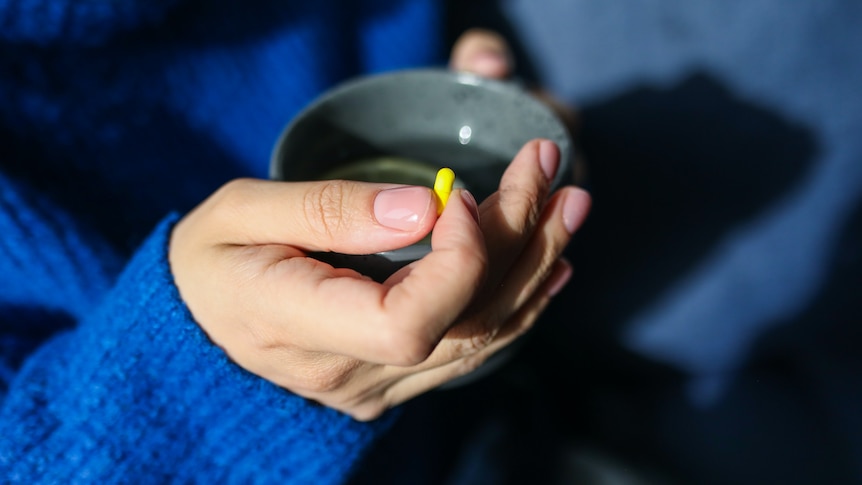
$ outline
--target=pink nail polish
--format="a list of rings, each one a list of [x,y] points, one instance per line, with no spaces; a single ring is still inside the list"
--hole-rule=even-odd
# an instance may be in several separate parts
[[[378,193],[374,201],[374,216],[381,225],[394,229],[408,232],[417,230],[432,205],[432,194],[430,189],[424,187],[410,186],[384,190]]]
[[[549,140],[544,140],[540,142],[539,149],[539,158],[540,166],[547,180],[552,181],[556,175],[559,164],[560,155],[559,150],[555,143]]]
[[[568,233],[573,234],[580,225],[585,215],[585,206],[582,193],[581,195],[575,191],[570,191],[566,196],[564,203],[563,203],[562,214],[563,223]]]
[[[479,223],[479,214],[478,205],[474,197],[469,191],[465,190],[461,190],[460,192],[465,204],[468,208],[470,210],[471,214],[476,222]]]
[[[471,61],[472,69],[478,74],[490,77],[498,77],[505,76],[508,70],[507,59],[500,53],[496,51],[483,51],[474,56]]]

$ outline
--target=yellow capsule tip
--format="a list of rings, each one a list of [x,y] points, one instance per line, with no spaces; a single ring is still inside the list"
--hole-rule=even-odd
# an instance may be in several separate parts
[[[437,197],[437,201],[438,215],[440,215],[445,207],[451,193],[455,179],[455,173],[449,168],[444,168],[438,170],[435,181],[433,190]]]

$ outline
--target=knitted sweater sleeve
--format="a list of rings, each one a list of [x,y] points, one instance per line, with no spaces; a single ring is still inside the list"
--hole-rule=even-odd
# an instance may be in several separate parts
[[[13,483],[336,483],[345,481],[372,441],[390,425],[392,415],[371,423],[361,423],[335,411],[310,402],[242,370],[206,338],[180,299],[166,259],[169,235],[177,216],[166,217],[133,256],[109,290],[74,326],[53,336],[29,353],[11,378],[0,406],[0,476]],[[31,226],[41,221],[17,221]]]

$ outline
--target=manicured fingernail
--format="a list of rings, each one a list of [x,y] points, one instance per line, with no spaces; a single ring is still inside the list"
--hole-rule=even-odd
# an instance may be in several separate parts
[[[476,54],[471,61],[472,69],[479,74],[493,77],[500,75],[504,75],[508,69],[506,57],[501,53],[495,50],[485,50]]]
[[[471,193],[467,190],[460,190],[461,197],[476,222],[479,223],[479,216],[478,205],[475,199]]]
[[[554,271],[549,278],[548,295],[550,297],[557,295],[565,286],[571,278],[572,274],[572,265],[564,258],[560,258],[554,269]]]
[[[586,209],[590,203],[583,198],[588,197],[584,191],[571,190],[566,196],[562,210],[562,217],[564,226],[569,234],[573,234],[584,219]]]
[[[541,140],[539,148],[539,158],[540,166],[546,178],[550,181],[554,179],[559,165],[559,159],[560,157],[558,148],[555,143],[549,140]]]
[[[425,187],[411,186],[384,190],[378,193],[374,201],[374,216],[381,225],[391,228],[404,231],[412,231],[417,229],[430,208],[434,207],[431,190]]]

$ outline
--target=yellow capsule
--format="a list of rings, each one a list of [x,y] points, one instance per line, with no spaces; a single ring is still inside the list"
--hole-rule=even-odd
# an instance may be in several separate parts
[[[439,216],[445,207],[451,193],[455,179],[455,173],[449,168],[441,168],[437,173],[433,189],[437,197],[437,210]]]

